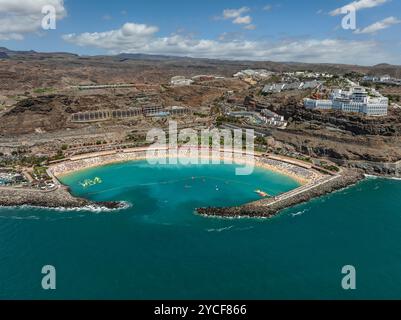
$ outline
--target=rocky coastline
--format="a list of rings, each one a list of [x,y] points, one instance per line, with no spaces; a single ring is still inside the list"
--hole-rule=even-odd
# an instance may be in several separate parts
[[[61,186],[53,191],[46,192],[32,189],[14,188],[0,188],[0,206],[6,207],[23,206],[43,207],[50,208],[76,209],[89,208],[94,208],[117,209],[122,208],[124,204],[117,202],[105,202],[97,203],[81,198],[75,197],[70,193],[68,187]]]
[[[264,199],[238,207],[216,208],[211,207],[197,209],[197,213],[204,216],[214,217],[262,217],[269,218],[275,216],[282,210],[347,187],[365,178],[363,170],[353,169],[345,169],[338,175],[317,175],[314,171],[271,159],[263,159],[258,161],[258,166],[302,179],[301,187],[276,197]],[[61,163],[52,167],[48,172],[55,182],[57,189],[50,191],[45,191],[33,189],[0,187],[0,206],[10,207],[15,206],[26,206],[73,209],[92,208],[118,209],[123,208],[125,204],[117,202],[96,203],[89,200],[73,196],[68,187],[59,183],[58,176],[84,168],[112,163],[141,159],[144,155],[142,150],[130,150],[130,152],[101,154],[83,156],[78,159]]]
[[[237,207],[217,208],[212,207],[204,208],[199,208],[196,210],[198,214],[208,217],[235,218],[247,217],[248,218],[271,218],[275,216],[285,209],[307,202],[311,200],[354,185],[365,178],[363,172],[359,170],[344,170],[342,173],[336,176],[328,178],[325,182],[304,189],[297,192],[297,189],[273,198],[265,199]]]

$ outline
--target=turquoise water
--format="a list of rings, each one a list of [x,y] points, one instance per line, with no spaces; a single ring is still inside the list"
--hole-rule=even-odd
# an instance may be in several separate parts
[[[0,208],[0,298],[89,299],[95,298],[134,299],[322,299],[401,298],[401,181],[380,179],[368,179],[353,187],[287,210],[272,220],[255,219],[225,220],[200,217],[194,214],[194,208],[207,205],[235,205],[258,199],[255,189],[261,189],[273,195],[295,188],[297,183],[288,178],[259,169],[252,176],[244,177],[235,176],[233,166],[150,166],[144,162],[131,162],[83,171],[64,178],[64,182],[72,187],[73,193],[97,201],[122,200],[130,203],[131,207],[125,210],[109,212],[59,211],[28,208]],[[57,291],[45,291],[41,289],[41,267],[49,264],[55,266],[57,271]],[[351,264],[357,268],[357,291],[345,291],[341,289],[341,267]],[[102,183],[86,188],[81,187],[80,182],[100,176]]]

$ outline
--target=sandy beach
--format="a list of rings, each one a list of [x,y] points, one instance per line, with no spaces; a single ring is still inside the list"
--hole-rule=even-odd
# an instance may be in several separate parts
[[[191,159],[191,153],[180,155],[175,154],[164,157],[164,154],[149,158],[147,154],[148,149],[129,149],[119,152],[95,153],[82,155],[51,166],[48,170],[57,178],[80,171],[96,167],[117,163],[121,163],[133,161],[150,160],[156,161],[162,159],[168,160],[172,158],[176,158],[180,159],[184,158]],[[250,158],[250,155],[242,155],[239,158],[237,153],[231,159],[233,164],[241,166],[257,167],[290,177],[302,185],[307,184],[320,178],[322,175],[315,171],[296,166],[294,164],[270,159],[259,154],[254,156],[254,158]],[[206,157],[200,154],[193,163],[224,163],[224,156],[223,149],[219,157],[214,156]],[[163,149],[159,152],[167,151]]]

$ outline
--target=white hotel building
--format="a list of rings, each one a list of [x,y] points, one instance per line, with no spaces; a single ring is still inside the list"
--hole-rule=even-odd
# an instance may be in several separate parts
[[[304,105],[307,109],[318,110],[337,110],[345,112],[362,113],[368,116],[387,116],[388,110],[389,100],[378,93],[374,91],[375,97],[369,96],[369,95],[365,88],[359,87],[349,88],[349,91],[339,90],[335,90],[331,95],[329,100],[304,99]]]

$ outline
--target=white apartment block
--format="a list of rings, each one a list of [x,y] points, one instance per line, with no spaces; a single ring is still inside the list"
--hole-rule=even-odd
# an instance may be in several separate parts
[[[373,96],[368,93],[364,87],[354,87],[347,90],[334,90],[331,95],[329,100],[304,99],[304,106],[308,109],[331,110],[338,110],[344,112],[362,113],[368,116],[383,116],[387,115],[388,111],[389,100],[372,90]]]

